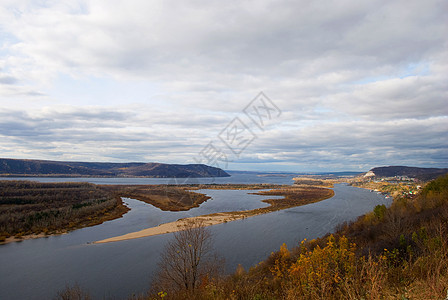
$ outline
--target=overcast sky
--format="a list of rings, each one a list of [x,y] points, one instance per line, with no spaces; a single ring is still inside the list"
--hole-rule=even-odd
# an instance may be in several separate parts
[[[232,1],[65,0],[0,0],[0,157],[84,161],[192,163],[201,162],[229,169],[249,170],[312,171],[365,171],[375,166],[400,165],[431,167],[448,167],[448,6],[447,0],[363,1]]]

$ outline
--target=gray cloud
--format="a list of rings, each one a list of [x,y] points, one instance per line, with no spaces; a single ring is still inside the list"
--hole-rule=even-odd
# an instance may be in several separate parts
[[[378,123],[373,121],[339,122],[329,122],[308,127],[298,130],[265,132],[250,146],[245,154],[244,161],[254,163],[293,162],[301,165],[309,170],[321,164],[323,169],[327,166],[336,166],[342,162],[353,167],[359,165],[369,168],[378,165],[400,164],[417,165],[437,165],[445,163],[448,146],[446,135],[448,128],[446,117],[437,117],[424,120],[407,120]]]
[[[117,108],[107,110],[103,108],[70,108],[64,107],[60,109],[50,109],[34,111],[30,113],[13,110],[0,110],[0,136],[2,137],[3,155],[16,157],[20,153],[28,151],[42,155],[65,157],[70,154],[75,157],[91,160],[105,160],[110,159],[126,161],[130,159],[142,161],[153,160],[163,157],[167,160],[167,153],[171,154],[179,160],[176,162],[184,162],[192,158],[206,142],[207,130],[215,119],[209,118],[197,118],[193,117],[189,120],[182,119],[179,115],[171,114],[157,114],[153,115],[128,111]],[[146,119],[150,117],[150,122]]]
[[[241,166],[260,164],[259,168],[288,168],[351,169],[366,168],[379,164],[431,165],[448,167],[446,135],[448,130],[447,81],[448,57],[446,53],[448,30],[445,14],[448,4],[443,0],[411,1],[400,0],[363,2],[343,1],[322,3],[305,1],[201,1],[189,2],[132,0],[109,5],[97,0],[79,3],[47,3],[43,5],[27,1],[8,1],[0,9],[0,23],[7,39],[0,48],[0,102],[3,108],[0,112],[0,147],[5,155],[35,157],[110,160],[150,160],[190,162],[209,141],[216,140],[218,133],[263,89],[282,110],[281,119],[257,133],[258,137],[237,160]],[[85,100],[81,98],[90,88],[108,90],[109,86],[105,83],[120,83],[118,99],[123,98],[122,104],[110,103],[107,93],[92,92]],[[135,82],[148,83],[148,88],[138,92],[131,91]],[[56,85],[63,74],[68,87],[61,91]],[[69,95],[76,88],[83,89],[78,96]],[[79,104],[76,99],[86,103],[91,100],[94,105]]]
[[[18,80],[15,78],[11,76],[4,76],[0,75],[0,84],[13,84],[17,83]]]

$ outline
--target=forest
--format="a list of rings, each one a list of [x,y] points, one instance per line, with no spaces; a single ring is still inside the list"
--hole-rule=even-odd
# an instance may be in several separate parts
[[[87,183],[43,183],[28,181],[0,181],[0,241],[5,241],[6,238],[13,236],[17,238],[32,234],[47,234],[60,233],[82,227],[95,225],[121,216],[129,209],[122,204],[121,199],[93,184]]]
[[[79,228],[101,224],[103,222],[120,217],[129,210],[122,202],[121,197],[131,197],[153,205],[163,210],[179,211],[186,210],[196,207],[211,197],[191,191],[188,186],[162,185],[97,185],[89,183],[75,182],[53,183],[43,183],[28,181],[11,181],[5,180],[0,182],[0,242],[10,241],[33,235],[46,235],[62,233]]]

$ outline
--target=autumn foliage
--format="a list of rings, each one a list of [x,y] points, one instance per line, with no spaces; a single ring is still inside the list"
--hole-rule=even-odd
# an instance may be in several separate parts
[[[444,176],[427,185],[420,195],[412,198],[396,198],[391,207],[379,206],[375,211],[360,218],[355,222],[341,226],[334,234],[311,241],[304,240],[298,246],[288,249],[286,244],[281,245],[279,251],[271,254],[266,260],[246,271],[240,265],[235,273],[222,279],[208,281],[187,299],[246,299],[250,300],[273,299],[432,299],[444,299],[447,295],[448,281],[448,176]],[[175,293],[168,293],[165,299],[186,299]],[[160,296],[154,295],[148,299],[156,299]]]

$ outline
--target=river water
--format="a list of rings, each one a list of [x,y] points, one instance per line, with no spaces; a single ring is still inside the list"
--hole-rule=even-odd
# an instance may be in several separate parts
[[[274,175],[268,176],[264,175],[262,176],[255,174],[245,174],[229,171],[227,172],[232,176],[228,177],[189,178],[105,178],[83,177],[70,177],[66,178],[50,177],[1,177],[0,180],[29,180],[43,182],[88,182],[96,184],[131,184],[135,185],[144,184],[260,184],[264,183],[273,184],[286,184],[290,185],[294,183],[293,178],[296,176],[290,175]]]
[[[154,206],[132,199],[123,199],[132,210],[119,219],[107,222],[97,226],[76,230],[68,234],[8,244],[0,246],[0,299],[50,299],[67,284],[71,285],[77,283],[89,292],[96,299],[125,299],[134,293],[138,294],[147,290],[152,274],[156,270],[159,257],[164,245],[173,235],[169,234],[106,244],[89,244],[90,242],[139,230],[181,218],[220,211],[228,211],[257,208],[266,205],[259,200],[273,197],[247,194],[252,191],[236,190],[201,190],[213,198],[198,207],[186,212],[164,212]],[[349,221],[371,210],[378,204],[389,204],[389,200],[378,194],[343,184],[334,187],[335,197],[316,203],[209,227],[214,236],[216,250],[225,258],[227,271],[232,272],[239,263],[247,268],[265,259],[272,251],[276,251],[284,241],[290,247],[297,245],[302,240],[316,238],[334,230],[335,226],[345,221]]]

